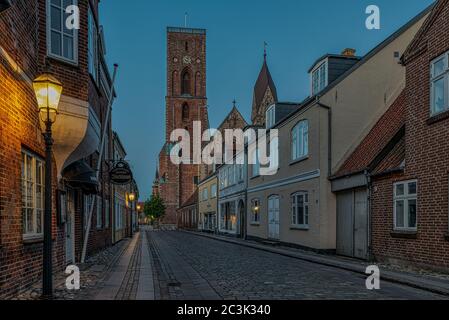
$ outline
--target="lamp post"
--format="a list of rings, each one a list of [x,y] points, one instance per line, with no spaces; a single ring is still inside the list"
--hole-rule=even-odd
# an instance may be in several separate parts
[[[43,284],[42,293],[44,298],[51,298],[53,294],[52,271],[52,147],[53,143],[52,132],[52,125],[56,120],[57,111],[62,91],[62,86],[60,82],[50,74],[44,74],[33,80],[33,86],[37,101],[41,119],[45,124],[45,130],[44,137],[46,149],[45,170],[45,201],[44,224],[43,270]]]

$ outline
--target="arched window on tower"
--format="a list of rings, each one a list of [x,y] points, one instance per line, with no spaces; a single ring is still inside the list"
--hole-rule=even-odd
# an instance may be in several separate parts
[[[184,70],[181,76],[181,94],[184,95],[191,95],[191,79],[190,74],[188,70]]]
[[[184,120],[188,120],[189,118],[189,107],[187,103],[185,103],[182,107],[182,119]]]

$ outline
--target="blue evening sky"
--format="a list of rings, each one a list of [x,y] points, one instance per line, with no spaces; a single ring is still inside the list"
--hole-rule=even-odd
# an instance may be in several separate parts
[[[113,124],[126,149],[138,183],[142,200],[150,196],[159,151],[165,139],[166,52],[166,26],[184,26],[184,13],[189,12],[188,27],[207,28],[207,89],[210,123],[212,127],[217,127],[231,109],[233,98],[237,100],[238,107],[249,123],[254,84],[263,61],[263,42],[268,42],[268,63],[281,101],[300,101],[308,95],[309,86],[308,69],[317,58],[326,53],[339,53],[346,47],[357,48],[357,55],[363,55],[433,2],[433,0],[276,0],[170,0],[135,0],[129,1],[110,0],[101,2],[101,22],[105,29],[108,62],[111,67],[116,61],[120,66],[116,87],[119,96],[114,105]],[[365,8],[371,4],[379,5],[381,12],[381,30],[368,31],[365,27]]]

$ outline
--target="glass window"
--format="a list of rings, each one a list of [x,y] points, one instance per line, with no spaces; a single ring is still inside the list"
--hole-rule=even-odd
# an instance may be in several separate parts
[[[410,181],[408,182],[401,182],[394,185],[394,224],[395,229],[400,230],[417,230],[417,181]]]
[[[291,141],[292,145],[292,160],[294,161],[306,157],[308,154],[308,134],[309,128],[307,119],[300,122],[293,128],[292,133]]]
[[[98,80],[98,69],[99,71],[98,64],[98,30],[92,10],[89,7],[88,18],[88,62],[89,72],[97,83]]]
[[[211,198],[213,199],[217,197],[217,185],[215,184],[214,183],[211,187]]]
[[[24,237],[42,236],[43,232],[44,199],[44,162],[40,159],[28,152],[22,151],[21,175],[22,195],[22,219],[23,233]]]
[[[268,129],[272,128],[275,124],[276,120],[275,119],[275,105],[274,105],[270,107],[269,108],[266,113],[266,128]]]
[[[324,62],[312,71],[311,79],[312,85],[312,95],[315,95],[322,91],[327,85],[328,81],[327,72],[327,62]]]
[[[308,194],[304,192],[300,192],[293,195],[291,199],[292,205],[292,225],[307,228],[309,225],[309,209]]]
[[[448,52],[442,56],[436,59],[431,65],[431,115],[435,115],[442,112],[449,110],[449,73]]]
[[[77,61],[76,53],[77,47],[77,30],[67,28],[66,22],[71,13],[66,13],[66,7],[73,5],[77,5],[77,0],[47,0],[48,15],[47,26],[48,52],[52,56],[73,62]]]

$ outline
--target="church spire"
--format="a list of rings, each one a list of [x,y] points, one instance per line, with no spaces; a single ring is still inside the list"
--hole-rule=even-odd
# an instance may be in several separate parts
[[[264,57],[263,64],[254,88],[253,99],[252,111],[252,115],[251,120],[254,125],[264,125],[264,118],[266,109],[269,105],[278,101],[277,94],[277,90],[268,67],[267,60],[267,51],[266,49],[268,44],[264,41]]]

